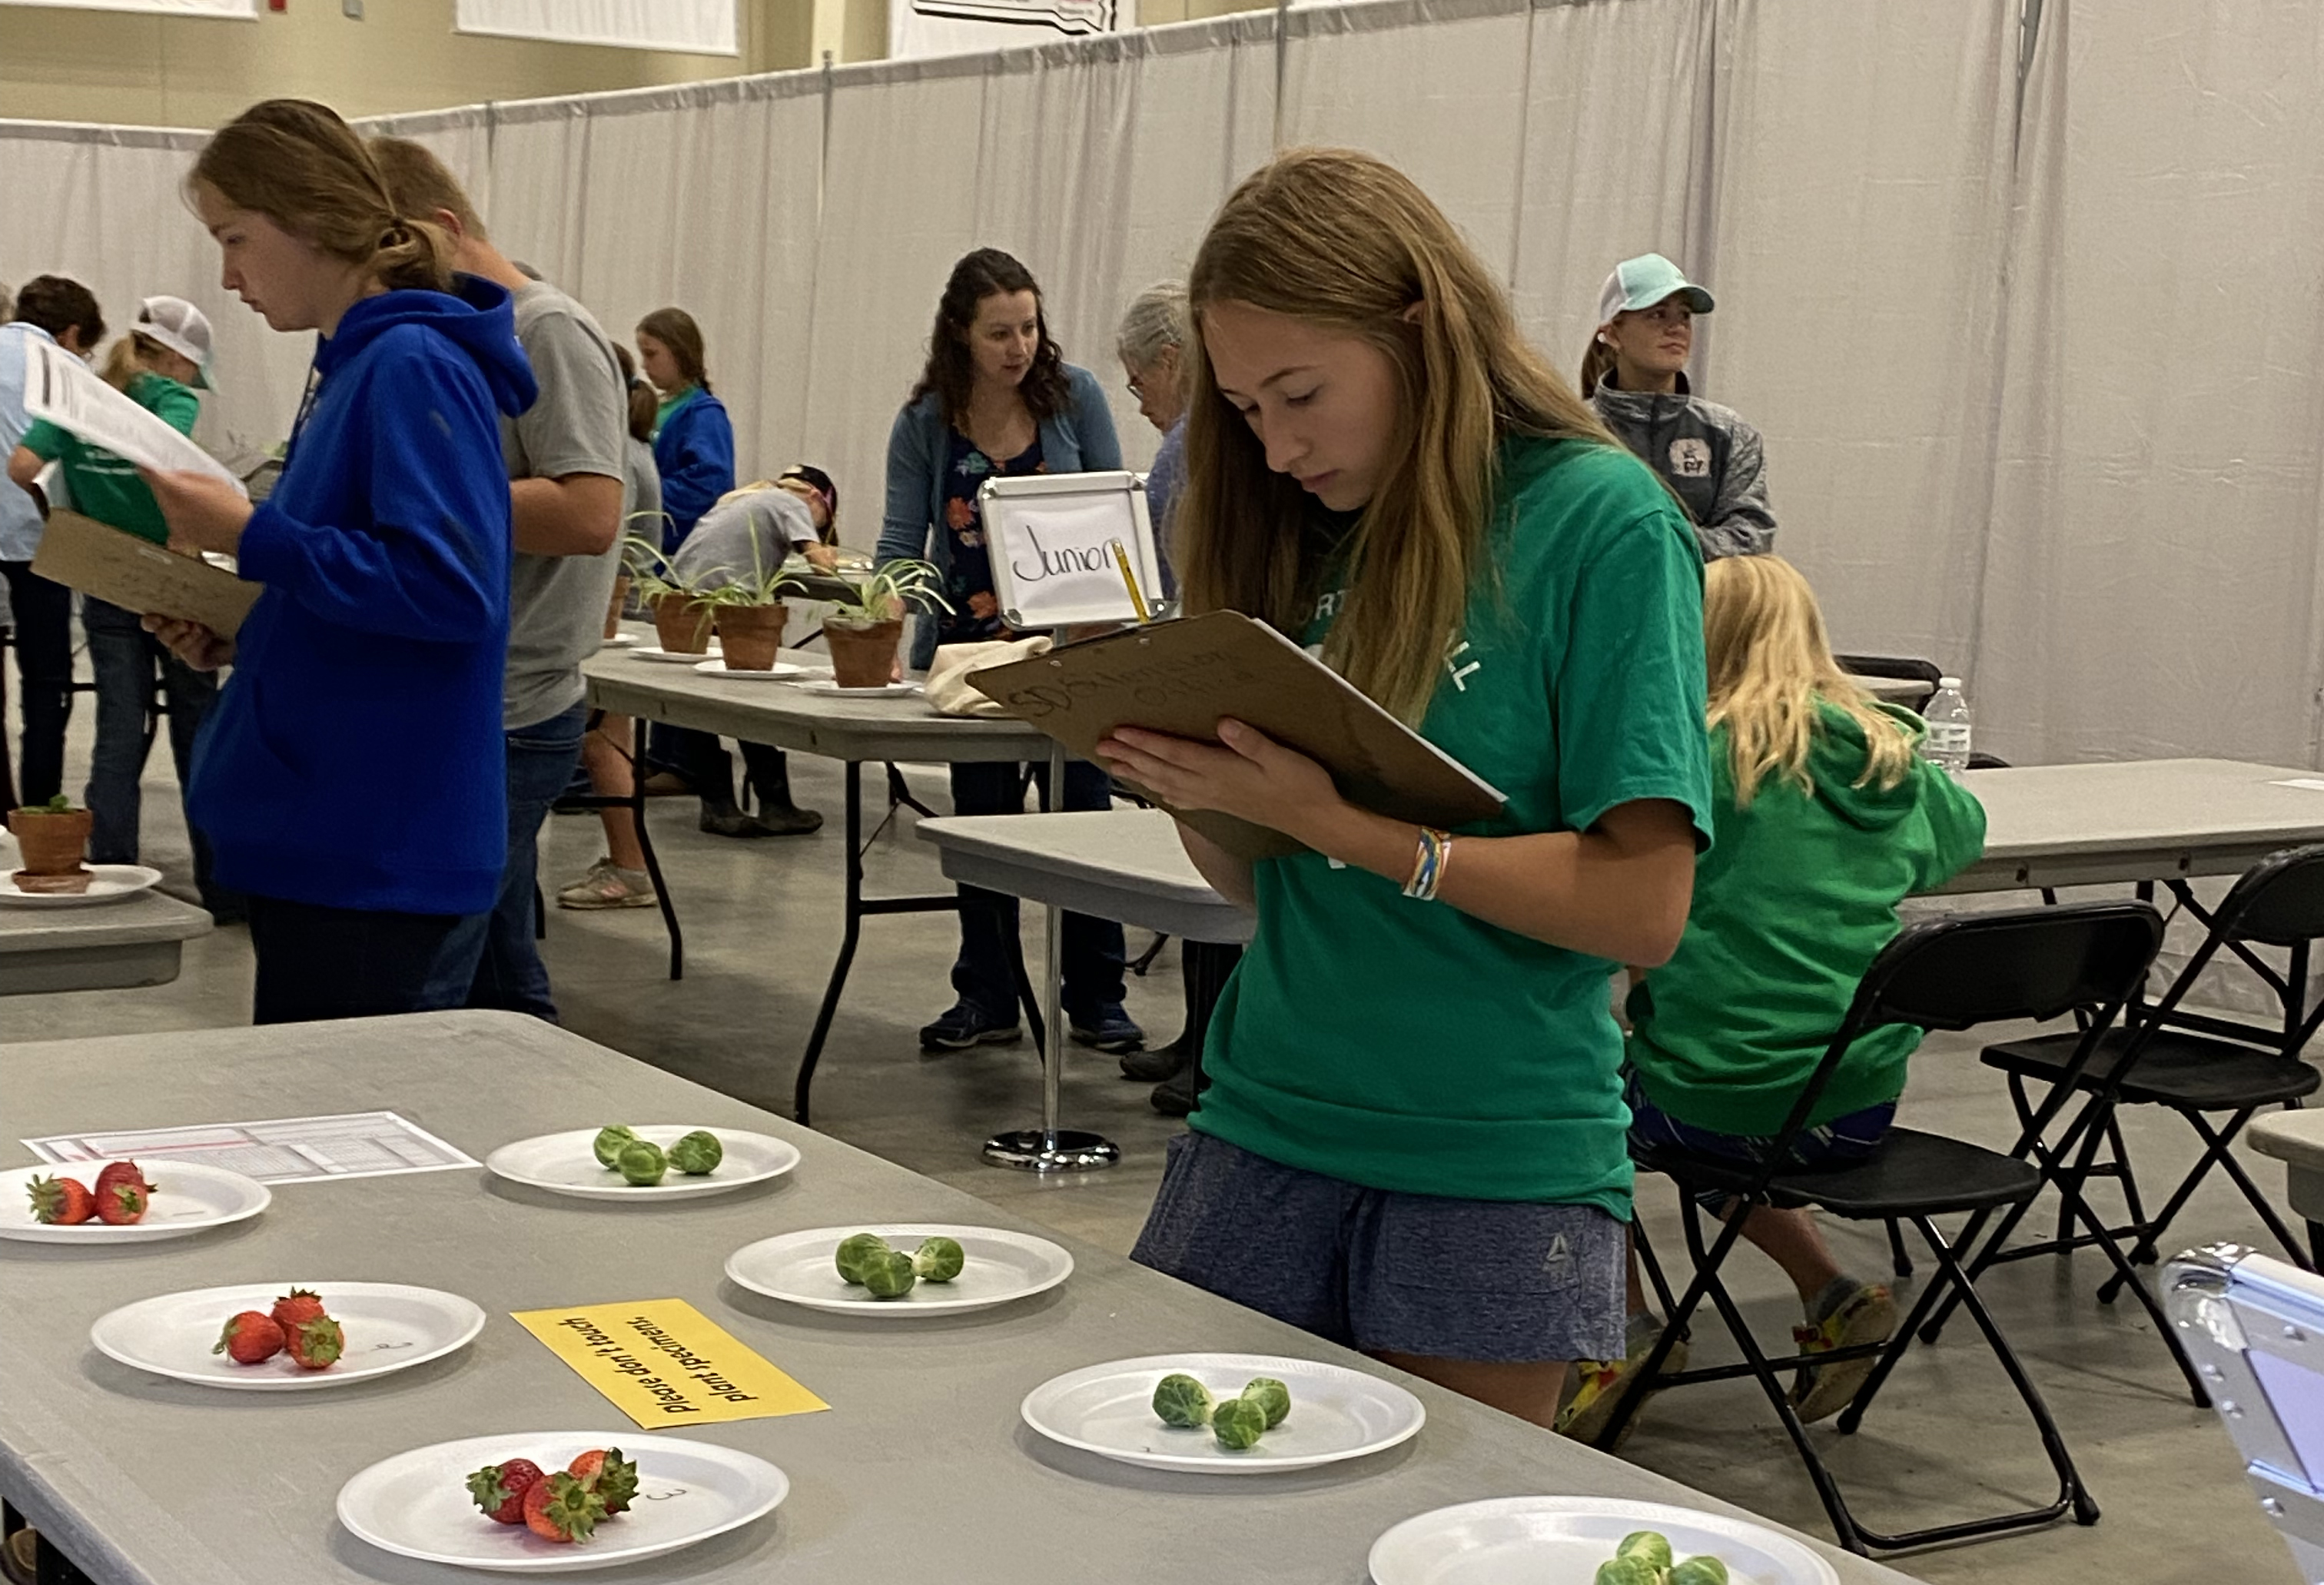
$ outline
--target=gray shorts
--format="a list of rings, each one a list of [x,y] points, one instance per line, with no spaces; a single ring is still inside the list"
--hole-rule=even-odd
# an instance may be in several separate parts
[[[1502,1363],[1618,1358],[1623,1355],[1625,1224],[1594,1206],[1463,1200],[1376,1190],[1277,1163],[1210,1136],[1188,1132],[1168,1141],[1165,1176],[1131,1259],[1342,1345],[1442,1359]]]

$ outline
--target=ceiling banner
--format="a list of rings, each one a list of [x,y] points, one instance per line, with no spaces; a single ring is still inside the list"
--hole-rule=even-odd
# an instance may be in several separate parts
[[[456,0],[455,28],[457,32],[584,44],[724,55],[739,55],[735,0]]]
[[[0,0],[0,5],[42,6],[51,8],[134,13],[147,14],[217,19],[255,20],[259,12],[259,0]]]
[[[890,55],[896,59],[981,51],[1135,28],[1136,0],[890,0]]]

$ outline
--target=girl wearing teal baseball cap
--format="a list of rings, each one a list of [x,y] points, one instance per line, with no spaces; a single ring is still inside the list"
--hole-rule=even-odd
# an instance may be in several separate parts
[[[1766,495],[1762,437],[1734,410],[1692,395],[1685,370],[1692,350],[1693,318],[1714,309],[1712,294],[1688,281],[1676,265],[1658,253],[1648,253],[1619,263],[1601,288],[1598,326],[1582,364],[1580,389],[1614,434],[1664,476],[1691,514],[1705,559],[1771,551],[1775,525]]]

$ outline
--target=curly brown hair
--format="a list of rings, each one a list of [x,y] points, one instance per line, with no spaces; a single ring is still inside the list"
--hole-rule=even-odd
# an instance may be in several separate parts
[[[1033,361],[1018,388],[1036,421],[1052,418],[1067,406],[1069,392],[1063,355],[1049,328],[1041,289],[1028,269],[1017,258],[998,249],[980,248],[964,256],[954,264],[939,301],[926,365],[907,402],[915,403],[932,392],[937,394],[947,423],[956,423],[965,417],[973,380],[973,363],[967,341],[980,306],[987,297],[1028,290],[1035,295],[1039,339]]]

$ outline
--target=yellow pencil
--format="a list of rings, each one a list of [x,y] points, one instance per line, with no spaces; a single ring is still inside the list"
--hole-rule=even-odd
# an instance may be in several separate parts
[[[1150,608],[1144,597],[1134,573],[1129,555],[1122,542],[1118,539],[1110,542],[1140,624],[1149,622],[1152,619]]]

